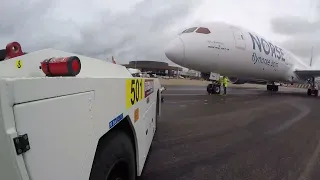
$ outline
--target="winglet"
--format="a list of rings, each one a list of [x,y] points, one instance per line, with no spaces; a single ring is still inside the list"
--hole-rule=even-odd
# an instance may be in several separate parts
[[[112,61],[115,65],[116,63],[116,62],[113,56],[112,57]]]
[[[311,51],[310,65],[311,66],[312,66],[313,54],[313,45]]]

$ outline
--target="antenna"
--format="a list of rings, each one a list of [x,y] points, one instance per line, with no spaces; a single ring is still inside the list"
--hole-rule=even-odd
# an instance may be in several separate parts
[[[313,54],[313,49],[314,47],[312,45],[311,53],[310,62],[310,66],[312,66]]]

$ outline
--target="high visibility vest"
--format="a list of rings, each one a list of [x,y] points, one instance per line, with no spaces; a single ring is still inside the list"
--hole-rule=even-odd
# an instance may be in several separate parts
[[[228,78],[224,77],[223,80],[223,86],[226,87],[228,86]]]

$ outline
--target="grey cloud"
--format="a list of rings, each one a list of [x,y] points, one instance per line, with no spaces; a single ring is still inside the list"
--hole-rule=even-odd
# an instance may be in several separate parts
[[[289,50],[293,53],[297,55],[307,61],[309,60],[311,56],[311,52],[312,46],[314,47],[313,56],[315,58],[318,60],[320,56],[319,48],[320,46],[320,41],[316,41],[311,39],[310,40],[301,38],[292,38],[286,41],[282,44],[285,48]],[[320,62],[317,62],[317,64],[320,63]]]
[[[314,53],[313,55],[316,60],[316,65],[319,66],[320,64],[319,59],[320,61],[320,8],[317,8],[317,12],[318,16],[316,20],[312,21],[295,16],[278,17],[271,20],[271,28],[275,33],[287,36],[288,38],[286,41],[282,42],[283,47],[289,50],[293,53],[302,58],[303,60],[308,61],[311,56],[311,51],[312,45],[314,48]],[[320,7],[319,1],[317,1],[317,7]]]
[[[314,33],[315,30],[320,29],[320,21],[312,22],[310,22],[304,19],[298,17],[292,16],[288,16],[290,17],[279,17],[271,20],[271,23],[273,31],[280,34],[287,35],[294,35],[298,33]]]
[[[308,61],[310,59],[311,53],[311,48],[314,47],[314,53],[313,55],[317,62],[317,66],[320,65],[320,62],[318,62],[320,59],[320,21],[315,22],[311,23],[305,20],[305,21],[300,20],[294,21],[293,19],[289,18],[288,22],[285,21],[285,18],[281,18],[283,19],[282,25],[280,24],[276,25],[279,27],[272,29],[277,33],[289,36],[287,40],[281,43],[282,46],[303,59],[304,60]],[[275,21],[273,21],[272,25],[275,26]]]
[[[200,0],[144,0],[134,6],[131,11],[115,14],[111,14],[108,10],[102,11],[98,11],[92,15],[91,21],[85,21],[80,23],[70,18],[59,19],[54,16],[59,16],[51,7],[58,6],[50,1],[43,1],[31,4],[25,4],[26,9],[17,8],[20,3],[25,1],[15,3],[11,1],[6,6],[0,8],[1,14],[0,19],[2,23],[0,26],[0,43],[4,45],[10,41],[20,41],[25,51],[32,51],[50,47],[94,57],[105,59],[113,54],[120,63],[125,63],[136,58],[140,59],[163,60],[164,55],[163,50],[167,42],[181,30],[179,28],[172,31],[165,31],[176,24],[184,22],[197,6],[201,4]],[[87,12],[95,12],[92,9]],[[76,5],[72,9],[77,9]],[[12,8],[17,10],[12,11]],[[17,17],[18,13],[20,17]]]

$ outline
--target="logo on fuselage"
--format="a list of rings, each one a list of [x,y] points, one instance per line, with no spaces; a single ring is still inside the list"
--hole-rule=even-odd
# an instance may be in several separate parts
[[[252,35],[249,31],[249,34],[252,40],[252,45],[253,50],[257,50],[257,47],[260,52],[262,52],[263,51],[265,55],[273,57],[279,59],[277,60],[285,61],[284,54],[282,49],[274,45],[270,42],[266,41],[266,40],[255,35]]]
[[[255,52],[253,52],[252,57],[252,61],[254,64],[258,63],[269,66],[274,68],[278,68],[278,62],[277,62],[273,60],[268,59],[263,57],[258,56]]]

